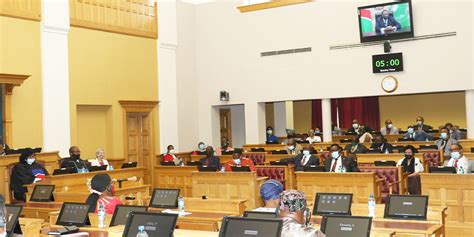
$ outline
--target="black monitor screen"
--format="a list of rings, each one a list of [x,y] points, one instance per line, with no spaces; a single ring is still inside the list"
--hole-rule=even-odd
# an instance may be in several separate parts
[[[144,230],[148,236],[168,237],[172,237],[178,216],[179,215],[174,214],[158,213],[136,212],[132,212],[129,216],[125,229],[123,233],[123,237],[137,236],[139,226],[144,226]]]
[[[370,237],[370,233],[372,218],[370,217],[341,216],[334,216],[323,216],[321,227],[321,231],[328,237]]]
[[[7,221],[6,230],[9,236],[12,236],[13,232],[21,232],[21,230],[19,227],[18,223],[18,219],[22,210],[23,207],[19,205],[14,205],[6,204],[5,207],[7,213],[6,218],[7,216]],[[18,233],[16,234],[20,234],[22,233]]]
[[[176,208],[177,206],[177,202],[180,190],[178,189],[154,189],[152,197],[149,206],[157,208]]]
[[[261,237],[280,237],[282,228],[282,220],[278,219],[258,219],[252,218],[230,217],[224,217],[222,224],[223,226],[220,231],[219,237],[240,237],[244,236]]]
[[[37,201],[42,202],[53,201],[53,193],[55,186],[56,185],[35,185],[33,192],[31,196],[30,201]]]
[[[328,214],[345,215],[351,215],[352,194],[344,193],[317,193],[316,195],[314,208],[312,212],[316,215],[324,215]]]
[[[80,227],[84,226],[88,216],[89,205],[81,203],[71,203],[65,202],[62,206],[59,216],[56,223],[57,225],[70,226],[74,225]]]
[[[414,195],[388,195],[385,207],[384,218],[407,219],[426,220],[427,216],[428,202],[428,196]]]
[[[278,218],[278,213],[276,211],[272,212],[268,212],[252,211],[245,211],[243,217],[254,218],[267,218],[271,219]]]
[[[144,206],[137,206],[121,205],[117,205],[114,212],[111,222],[110,226],[123,225],[125,225],[129,216],[130,212],[146,212],[148,207]]]

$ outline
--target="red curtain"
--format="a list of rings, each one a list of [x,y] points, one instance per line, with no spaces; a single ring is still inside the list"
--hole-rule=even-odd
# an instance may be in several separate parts
[[[352,120],[357,119],[360,124],[368,126],[373,129],[377,131],[380,129],[380,124],[379,101],[378,97],[360,97],[358,98],[351,98],[335,99],[331,99],[331,114],[332,122],[337,126],[337,113],[339,113],[339,124],[341,128],[350,128],[352,125]],[[312,100],[312,126],[322,128],[322,119],[321,100]]]

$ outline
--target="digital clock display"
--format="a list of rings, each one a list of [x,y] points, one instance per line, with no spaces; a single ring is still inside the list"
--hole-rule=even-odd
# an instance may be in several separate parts
[[[389,54],[373,55],[372,58],[372,63],[373,73],[383,73],[394,72],[403,71],[403,54],[401,53],[392,53],[394,54]]]

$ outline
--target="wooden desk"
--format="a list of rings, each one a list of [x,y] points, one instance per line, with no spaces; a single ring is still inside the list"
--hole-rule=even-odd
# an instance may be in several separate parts
[[[158,165],[154,167],[155,188],[175,188],[180,189],[180,194],[186,197],[192,197],[192,172],[197,171],[197,167],[193,166],[160,166]]]
[[[23,233],[23,236],[28,237],[39,237],[40,235],[40,231],[44,222],[43,219],[25,218],[19,218],[19,222],[21,229]]]
[[[450,236],[461,236],[465,235],[470,236],[474,236],[474,175],[472,174],[459,175],[455,174],[442,174],[420,173],[422,192],[423,195],[429,195],[429,206],[448,206],[448,216],[446,224],[447,232]]]
[[[4,196],[7,201],[11,200],[11,195],[9,187],[10,179],[9,175],[8,167],[13,164],[18,163],[19,159],[19,155],[15,154],[15,155],[0,156],[0,175],[0,189],[0,193]],[[39,153],[36,155],[38,161],[45,161],[45,169],[50,173],[52,173],[54,169],[58,168],[59,152],[46,152],[44,153]]]
[[[49,213],[51,212],[60,211],[60,210],[62,206],[62,202],[28,202],[24,204],[24,207],[22,211],[21,216],[29,218],[32,218],[41,219],[46,222],[49,222]]]
[[[198,197],[207,196],[211,198],[234,199],[244,199],[248,200],[247,205],[247,211],[263,205],[259,192],[260,185],[268,178],[264,177],[257,177],[256,172],[192,172],[193,192],[193,197]]]
[[[120,169],[122,165],[122,164],[126,162],[125,159],[126,158],[107,158],[108,163],[113,166],[114,169]]]
[[[357,163],[360,165],[373,165],[375,160],[376,161],[384,160],[387,161],[393,161],[397,162],[402,159],[404,158],[404,154],[394,153],[390,153],[392,154],[358,154],[356,155],[357,159]],[[419,159],[420,159],[421,164],[422,163],[425,170],[428,170],[427,163],[426,163],[424,158],[423,153],[418,153],[414,156]],[[442,157],[439,158],[442,159]]]
[[[365,204],[368,203],[369,194],[374,194],[377,203],[381,203],[381,194],[379,185],[383,180],[377,180],[376,173],[364,172],[340,173],[318,172],[295,172],[296,176],[297,189],[306,193],[307,200],[314,200],[315,194],[319,192],[334,193],[353,193],[353,203],[361,203]]]

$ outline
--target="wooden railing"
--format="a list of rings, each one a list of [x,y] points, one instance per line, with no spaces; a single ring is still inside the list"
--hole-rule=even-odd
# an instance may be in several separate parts
[[[31,20],[40,21],[41,19],[41,0],[0,0],[0,15],[3,16],[13,17],[18,18]]]
[[[110,32],[150,38],[157,38],[157,3],[151,4],[144,0],[70,0],[70,14],[71,26],[73,26]]]

